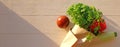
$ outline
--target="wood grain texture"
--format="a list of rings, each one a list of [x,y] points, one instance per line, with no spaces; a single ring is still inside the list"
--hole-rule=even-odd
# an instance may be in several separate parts
[[[85,4],[92,5],[96,7],[101,10],[104,14],[105,15],[120,15],[120,8],[119,10],[120,6],[119,3],[120,5],[120,0],[99,0],[101,1],[97,0],[15,0],[17,1],[9,0],[1,0],[5,5],[17,13],[17,14],[22,15],[58,15],[65,14],[66,9],[72,4],[75,3],[80,2]]]
[[[55,23],[55,19],[58,17],[56,16],[21,16],[35,27],[43,31],[44,35],[45,34],[53,40],[54,40],[59,46],[61,42],[59,41],[63,41],[62,40],[64,37],[66,33],[67,32],[62,32],[65,30],[59,30],[59,27],[58,29]],[[111,47],[108,45],[112,45],[110,46],[112,47],[114,46],[119,47],[120,39],[120,37],[119,32],[120,34],[119,30],[120,31],[119,27],[120,29],[120,24],[119,26],[120,22],[119,24],[120,20],[119,18],[120,16],[110,16],[112,15],[108,16],[110,15],[106,15],[104,16],[106,23],[107,21],[107,30],[105,31],[112,31],[113,33],[113,31],[118,33],[118,37],[114,40],[109,42],[104,42],[103,44],[101,43],[90,44],[91,47],[106,47],[108,46]],[[40,19],[42,19],[42,23],[41,20]],[[62,39],[57,39],[60,38]],[[49,20],[46,20],[47,19]],[[46,21],[43,21],[44,20]]]
[[[39,30],[25,20],[17,14],[5,6],[4,4],[0,3],[0,11],[1,9],[0,14],[0,47],[38,47],[42,46],[43,47],[47,47],[51,46],[52,47],[58,47],[58,44],[57,44],[47,36],[44,34],[43,34],[41,30]]]
[[[0,4],[0,47],[51,47],[59,47],[63,39],[67,33],[63,30],[57,27],[56,22],[57,17],[60,15],[66,15],[66,10],[70,5],[74,3],[81,2],[85,4],[92,5],[93,5],[98,8],[103,12],[105,20],[107,21],[107,26],[108,26],[106,31],[113,31],[118,32],[118,37],[114,40],[103,44],[99,44],[91,45],[91,47],[119,47],[120,41],[120,33],[119,35],[120,27],[120,18],[119,20],[120,14],[120,0],[0,0],[1,1]]]

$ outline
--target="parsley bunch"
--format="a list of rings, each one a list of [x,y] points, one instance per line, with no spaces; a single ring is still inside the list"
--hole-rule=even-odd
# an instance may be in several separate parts
[[[89,6],[81,3],[76,3],[78,4],[74,4],[68,8],[67,12],[68,16],[70,16],[71,19],[73,23],[78,25],[83,28],[88,29],[86,30],[90,31],[89,27],[92,23],[94,20],[100,19],[100,18],[102,14],[102,12],[97,9],[93,6]]]

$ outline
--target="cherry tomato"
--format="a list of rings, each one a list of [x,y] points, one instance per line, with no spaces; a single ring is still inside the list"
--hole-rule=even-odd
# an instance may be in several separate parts
[[[106,29],[106,25],[105,20],[104,22],[100,22],[100,32],[102,32]]]
[[[90,28],[91,31],[94,32],[94,29],[99,25],[96,19],[91,25]]]
[[[105,19],[100,19],[99,23],[97,20],[93,21],[94,22],[90,25],[90,29],[93,34],[95,29],[95,28],[99,26],[99,29],[96,31],[102,33],[102,31],[103,33],[106,28],[106,24],[104,20]]]
[[[57,18],[57,26],[61,28],[66,28],[69,24],[70,21],[69,20],[67,16],[63,15]]]

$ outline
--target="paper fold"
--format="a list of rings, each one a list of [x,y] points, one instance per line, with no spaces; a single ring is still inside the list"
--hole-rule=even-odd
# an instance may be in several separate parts
[[[76,42],[81,38],[83,38],[81,37],[86,35],[85,34],[89,31],[84,30],[86,29],[81,28],[77,25],[76,25],[71,29],[73,30],[69,30],[69,31],[61,44],[60,47],[76,47],[73,45],[76,45]],[[84,34],[85,35],[83,35],[83,34]]]
[[[61,46],[59,47],[71,47],[76,43],[77,39],[74,34],[70,31],[68,33],[61,44]]]

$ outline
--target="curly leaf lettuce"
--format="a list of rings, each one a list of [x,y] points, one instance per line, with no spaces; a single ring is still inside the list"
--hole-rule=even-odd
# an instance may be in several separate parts
[[[83,28],[87,29],[89,32],[89,27],[93,21],[99,19],[101,17],[102,13],[102,12],[97,9],[93,6],[89,6],[81,3],[76,3],[78,4],[74,4],[69,7],[67,11],[68,17],[69,15],[73,23],[78,25]]]

